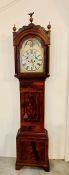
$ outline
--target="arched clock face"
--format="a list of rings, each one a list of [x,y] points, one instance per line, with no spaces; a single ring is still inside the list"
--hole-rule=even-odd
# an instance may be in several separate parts
[[[20,51],[20,71],[24,73],[25,72],[43,72],[44,58],[44,52],[40,42],[35,38],[31,38],[25,41],[24,42]]]

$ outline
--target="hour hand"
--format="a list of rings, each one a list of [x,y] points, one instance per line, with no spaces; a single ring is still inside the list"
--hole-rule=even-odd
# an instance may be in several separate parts
[[[28,57],[25,58],[28,59]]]
[[[35,59],[39,59],[36,57],[35,55]]]

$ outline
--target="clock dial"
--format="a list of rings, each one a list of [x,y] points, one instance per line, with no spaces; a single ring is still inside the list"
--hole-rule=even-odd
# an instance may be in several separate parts
[[[24,73],[25,72],[43,72],[44,58],[44,52],[40,42],[35,38],[35,39],[33,38],[31,38],[25,41],[24,42],[20,51],[20,71]]]
[[[38,70],[41,66],[43,62],[43,59],[39,51],[38,51],[34,49],[29,49],[31,50],[27,50],[22,56],[22,57],[21,61],[24,68],[25,69],[28,71],[34,71]]]

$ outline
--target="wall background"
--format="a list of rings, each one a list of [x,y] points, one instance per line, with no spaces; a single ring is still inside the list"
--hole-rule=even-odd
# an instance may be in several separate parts
[[[46,80],[45,107],[45,126],[48,130],[49,136],[49,158],[60,159],[64,159],[69,160],[68,141],[68,128],[69,124],[67,124],[68,119],[67,114],[67,109],[68,97],[67,99],[68,91],[68,36],[68,26],[67,22],[65,19],[64,7],[61,12],[61,6],[58,5],[55,0],[37,0],[27,0],[17,0],[11,1],[13,0],[6,0],[8,1],[3,0],[0,4],[0,139],[1,137],[0,146],[0,156],[12,156],[10,157],[16,156],[16,134],[20,124],[20,116],[20,106],[19,99],[20,101],[19,92],[19,84],[18,80],[14,77],[15,72],[14,67],[14,58],[13,39],[12,28],[15,22],[17,29],[18,29],[24,25],[27,25],[29,22],[29,18],[27,14],[30,12],[34,11],[35,12],[34,17],[34,22],[35,24],[39,24],[44,27],[46,28],[50,20],[51,26],[52,24],[51,35],[50,59],[50,78]]]

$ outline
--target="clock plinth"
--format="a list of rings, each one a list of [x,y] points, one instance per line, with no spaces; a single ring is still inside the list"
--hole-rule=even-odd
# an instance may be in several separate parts
[[[37,26],[32,23],[32,17],[33,13],[30,13],[30,22],[31,22],[28,26],[24,26],[21,28],[16,32],[15,26],[14,25],[13,39],[15,58],[15,76],[19,79],[20,87],[20,128],[18,131],[16,138],[16,169],[18,170],[25,166],[29,165],[30,166],[36,166],[44,168],[45,171],[49,171],[49,167],[48,148],[48,135],[47,130],[44,129],[44,111],[45,103],[44,105],[45,97],[45,79],[50,76],[49,75],[49,55],[50,35],[50,24],[47,31],[42,27],[38,25]]]
[[[34,166],[38,167],[37,166],[42,168],[46,171],[49,171],[49,167],[48,152],[48,135],[46,130],[43,131],[45,132],[39,133],[34,133],[30,131],[31,132],[29,132],[25,130],[26,131],[19,130],[17,134],[17,139],[16,137],[17,145],[17,151],[18,149],[17,153],[16,168],[17,170],[22,168],[24,166]]]

